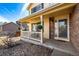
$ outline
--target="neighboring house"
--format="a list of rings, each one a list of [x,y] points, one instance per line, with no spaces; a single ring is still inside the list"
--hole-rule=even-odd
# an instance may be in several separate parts
[[[2,25],[7,23],[5,22],[0,22],[0,33],[2,30]]]
[[[2,32],[11,33],[15,33],[19,31],[19,26],[16,24],[12,22],[8,23],[7,23],[0,26],[1,33]]]
[[[29,30],[25,32],[23,30],[22,32],[22,36],[26,35],[24,36],[27,38],[29,38],[35,40],[33,41],[38,41],[42,43],[44,42],[42,41],[49,40],[50,42],[50,39],[54,40],[58,40],[72,43],[77,50],[79,51],[79,4],[73,3],[30,3],[27,8],[29,12],[29,16],[26,17],[19,20],[19,22],[28,24]],[[43,30],[38,31],[37,29],[38,29],[39,24],[43,26]],[[40,38],[40,39],[38,38],[39,36]]]

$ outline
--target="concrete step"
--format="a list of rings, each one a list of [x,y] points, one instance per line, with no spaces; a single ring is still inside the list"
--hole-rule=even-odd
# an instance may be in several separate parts
[[[51,55],[52,56],[74,56],[70,54],[69,54],[65,52],[64,52],[54,49]]]

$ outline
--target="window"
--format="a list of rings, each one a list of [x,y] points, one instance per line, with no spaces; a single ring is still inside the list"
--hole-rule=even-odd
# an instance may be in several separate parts
[[[42,3],[36,6],[37,7],[32,8],[31,13],[37,12],[38,11],[44,8],[44,3]]]
[[[67,20],[59,20],[59,37],[67,38]]]
[[[55,20],[54,24],[55,32],[54,30],[55,38],[56,39],[61,39],[59,40],[65,39],[66,42],[68,38],[68,24],[67,19],[61,19],[59,20]]]

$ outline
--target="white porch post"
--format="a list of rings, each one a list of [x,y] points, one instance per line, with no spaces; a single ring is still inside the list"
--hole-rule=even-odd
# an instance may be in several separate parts
[[[20,23],[20,36],[24,35],[22,33],[22,23]]]
[[[20,29],[21,27],[20,31],[22,31],[22,23],[20,23]]]
[[[29,26],[29,30],[31,33],[32,29],[32,24],[30,22]]]
[[[41,31],[41,43],[43,43],[43,28]],[[41,25],[43,25],[43,16],[41,14],[40,18],[41,22]]]

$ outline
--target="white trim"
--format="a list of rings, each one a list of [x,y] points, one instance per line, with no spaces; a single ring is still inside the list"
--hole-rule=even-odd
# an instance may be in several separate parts
[[[66,41],[70,41],[66,38],[58,37],[59,38],[55,38],[55,40],[59,40]]]
[[[43,42],[43,30],[41,28],[41,45]],[[41,22],[41,25],[43,25],[43,16],[41,14],[40,18]]]
[[[39,41],[39,42],[41,41],[34,38],[31,38],[24,36],[20,38],[26,38],[30,40],[32,40]]]
[[[70,28],[69,30],[70,26],[70,22],[69,21],[70,17],[69,16],[71,15],[68,15],[68,22],[67,20],[68,24],[68,29],[67,27],[68,31],[68,39],[70,42]]]

